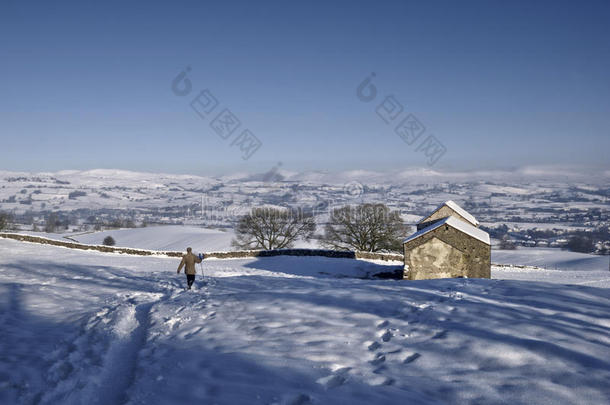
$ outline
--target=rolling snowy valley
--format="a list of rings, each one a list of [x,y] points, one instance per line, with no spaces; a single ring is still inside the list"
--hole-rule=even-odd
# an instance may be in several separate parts
[[[231,231],[238,219],[253,207],[266,206],[297,209],[312,212],[319,224],[324,224],[333,209],[348,204],[383,202],[400,213],[406,224],[412,224],[443,201],[454,200],[473,213],[496,239],[506,235],[515,245],[527,247],[564,247],[571,236],[589,235],[594,243],[590,251],[610,252],[610,219],[608,215],[610,203],[609,172],[582,172],[556,168],[526,167],[511,171],[458,172],[412,169],[389,173],[382,173],[360,170],[335,173],[276,170],[256,175],[242,174],[213,177],[144,173],[116,170],[65,171],[53,173],[0,172],[0,211],[11,214],[22,230],[44,230],[51,216],[55,216],[53,231],[67,234],[155,224],[196,226]],[[101,239],[93,241],[83,236],[87,243],[101,243]]]

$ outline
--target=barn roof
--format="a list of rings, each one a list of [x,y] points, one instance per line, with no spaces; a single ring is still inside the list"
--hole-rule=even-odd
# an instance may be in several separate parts
[[[466,222],[462,221],[455,217],[451,216],[434,223],[429,226],[418,231],[404,240],[403,244],[408,242],[436,229],[445,224],[454,228],[466,234],[487,244],[490,244],[490,238],[488,233]]]
[[[448,200],[442,204],[437,207],[432,213],[423,219],[420,223],[424,221],[437,211],[444,206],[447,206],[457,213],[470,223],[475,226],[479,226],[479,221],[471,214],[465,210],[452,200]]]

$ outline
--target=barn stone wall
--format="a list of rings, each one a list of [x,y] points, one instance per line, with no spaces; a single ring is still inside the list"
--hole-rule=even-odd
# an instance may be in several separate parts
[[[472,278],[491,278],[491,246],[449,226],[440,226],[440,227],[404,244],[405,268],[403,277],[411,280],[441,278],[467,277]]]

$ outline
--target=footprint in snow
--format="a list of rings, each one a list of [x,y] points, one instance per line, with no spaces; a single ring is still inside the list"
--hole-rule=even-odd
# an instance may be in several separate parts
[[[392,338],[393,337],[392,332],[388,329],[379,337],[381,338],[383,342],[389,342]]]
[[[167,325],[170,330],[175,330],[179,327],[181,323],[181,319],[179,318],[170,318],[165,320],[165,324]]]
[[[378,353],[374,359],[369,361],[369,363],[375,366],[379,365],[385,362],[386,361],[386,357],[384,354],[380,353]]]
[[[344,384],[347,380],[347,375],[346,377],[347,372],[352,368],[349,367],[343,367],[333,372],[331,375],[319,379],[316,381],[326,389],[330,389],[335,388]]]
[[[403,364],[408,364],[413,362],[422,356],[419,353],[415,352],[407,355],[403,361]]]
[[[389,321],[387,320],[385,320],[378,323],[377,328],[381,329],[385,328],[389,325]]]
[[[318,383],[324,387],[324,388],[329,389],[335,388],[344,384],[346,380],[345,376],[339,375],[329,375],[331,376],[324,377],[317,380]]]
[[[447,334],[448,334],[448,330],[443,330],[438,332],[431,338],[434,339],[442,339],[446,338]]]
[[[203,330],[203,327],[201,326],[192,331],[185,334],[184,335],[184,339],[187,340],[191,339],[191,338],[199,333]]]
[[[374,351],[380,348],[381,346],[381,344],[380,343],[375,341],[368,345],[368,347],[367,347],[369,351]]]
[[[379,386],[390,385],[394,384],[395,380],[391,378],[379,375],[378,376],[374,376],[368,379],[367,381],[369,385],[375,386]]]
[[[373,370],[374,375],[375,374],[382,374],[385,370],[386,372],[387,367],[384,365],[382,365]]]
[[[310,396],[300,393],[302,394],[299,394],[287,403],[289,405],[303,405],[312,404],[312,400]]]
[[[311,340],[313,341],[308,341],[304,343],[307,346],[317,346],[322,345],[328,342],[325,340]]]

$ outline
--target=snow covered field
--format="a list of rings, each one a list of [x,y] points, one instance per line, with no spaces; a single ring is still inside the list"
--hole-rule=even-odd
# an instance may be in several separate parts
[[[609,256],[604,256],[573,252],[556,248],[523,248],[521,247],[515,250],[492,250],[492,262],[499,264],[511,264],[541,267],[547,269],[572,270],[597,270],[609,272]]]
[[[115,239],[117,246],[155,250],[167,250],[183,251],[188,246],[192,246],[195,250],[208,251],[221,251],[232,250],[231,241],[234,237],[233,230],[225,230],[210,229],[194,226],[173,226],[153,226],[142,228],[124,229],[69,235],[73,239],[85,244],[101,244],[105,236],[111,236]],[[597,255],[572,252],[555,248],[534,248],[520,247],[515,250],[492,250],[492,262],[499,264],[509,264],[540,267],[546,269],[573,270],[593,270],[608,271],[610,257]],[[294,245],[298,248],[311,248],[316,249],[323,248],[316,239],[309,241],[299,241]],[[63,240],[67,240],[59,235],[29,232],[23,233]]]
[[[122,229],[71,235],[71,239],[87,244],[101,244],[106,236],[112,236],[115,240],[117,246],[151,250],[170,251],[184,251],[189,245],[195,250],[207,252],[214,251],[229,251],[234,249],[230,244],[235,235],[232,229],[211,229],[194,226],[167,225],[165,226],[152,226],[144,228]],[[321,248],[316,240],[306,241],[300,240],[295,243],[294,248]]]
[[[189,403],[218,404],[498,404],[606,404],[610,402],[610,288],[610,271],[580,269],[567,271],[502,268],[493,269],[493,280],[457,279],[408,282],[392,280],[377,281],[358,279],[368,272],[390,269],[397,263],[382,264],[355,260],[314,257],[283,257],[204,261],[207,284],[198,277],[195,291],[183,292],[184,276],[175,274],[177,259],[110,254],[0,240],[0,404],[166,404]]]
[[[115,240],[117,246],[144,249],[168,251],[183,251],[188,246],[204,251],[224,251],[230,249],[234,234],[232,230],[224,231],[192,226],[152,226],[143,228],[111,230],[77,235],[72,235],[73,239],[86,244],[102,244],[105,237],[110,236]]]
[[[192,246],[195,250],[208,251],[223,251],[232,250],[231,241],[235,236],[232,230],[225,231],[194,226],[154,226],[143,228],[112,230],[80,234],[67,235],[72,239],[85,244],[101,244],[105,236],[111,236],[115,239],[117,246],[144,249],[168,251],[183,251],[188,246]],[[593,270],[608,271],[610,257],[566,251],[556,248],[520,247],[515,250],[492,250],[492,263],[534,266],[552,270]],[[309,241],[298,241],[294,247],[319,249],[323,247],[316,239]],[[22,233],[62,240],[67,240],[60,235],[30,232]]]

